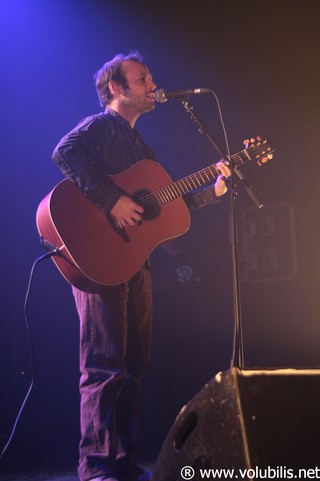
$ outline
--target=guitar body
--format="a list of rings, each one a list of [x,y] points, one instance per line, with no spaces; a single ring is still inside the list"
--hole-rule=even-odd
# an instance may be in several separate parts
[[[79,289],[89,292],[99,292],[101,286],[118,284],[127,280],[137,272],[152,251],[160,244],[183,234],[190,228],[190,215],[182,196],[164,205],[157,204],[156,212],[146,218],[141,224],[122,229],[117,226],[111,217],[106,215],[103,211],[89,200],[71,180],[66,179],[58,184],[42,201],[38,208],[36,218],[38,230],[41,236],[60,249],[61,255],[53,257],[53,261],[67,281]],[[159,164],[151,160],[143,160],[134,165],[123,173],[109,176],[124,192],[134,197],[138,191],[152,192],[172,183],[172,179]]]

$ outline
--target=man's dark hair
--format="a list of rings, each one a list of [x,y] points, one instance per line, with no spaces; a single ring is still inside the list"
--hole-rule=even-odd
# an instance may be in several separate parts
[[[117,54],[112,60],[106,63],[95,73],[94,78],[95,80],[97,93],[102,107],[106,107],[112,100],[113,96],[109,88],[109,82],[114,81],[120,84],[124,89],[128,88],[127,82],[125,77],[122,71],[122,61],[135,61],[143,63],[142,57],[138,51],[132,51],[127,55],[121,54]]]

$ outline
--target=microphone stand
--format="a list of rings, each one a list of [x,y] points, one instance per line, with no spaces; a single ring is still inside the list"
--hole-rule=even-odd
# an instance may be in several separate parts
[[[251,186],[247,181],[242,174],[232,162],[231,158],[224,153],[210,132],[205,126],[192,106],[186,98],[182,100],[182,104],[186,111],[191,114],[191,119],[198,125],[200,134],[206,135],[225,163],[230,167],[231,173],[231,181],[225,180],[229,183],[232,192],[231,199],[231,231],[232,253],[233,285],[234,326],[233,343],[233,353],[231,363],[231,367],[237,367],[243,370],[244,366],[243,332],[242,325],[240,298],[240,287],[238,261],[237,232],[235,201],[237,193],[233,180],[235,174],[237,175],[251,199],[258,208],[261,208],[263,205],[254,192]]]

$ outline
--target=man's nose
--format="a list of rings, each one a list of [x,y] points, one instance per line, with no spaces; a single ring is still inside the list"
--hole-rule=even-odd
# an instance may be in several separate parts
[[[150,81],[150,85],[154,91],[155,88],[156,89],[157,86],[153,80]]]

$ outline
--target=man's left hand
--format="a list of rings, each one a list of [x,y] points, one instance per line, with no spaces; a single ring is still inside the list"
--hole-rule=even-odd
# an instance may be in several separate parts
[[[227,179],[231,174],[231,172],[228,166],[226,166],[224,162],[221,161],[216,164],[215,165],[219,173],[219,175],[215,183],[215,193],[218,198],[227,192],[227,188],[225,183],[224,178]]]

